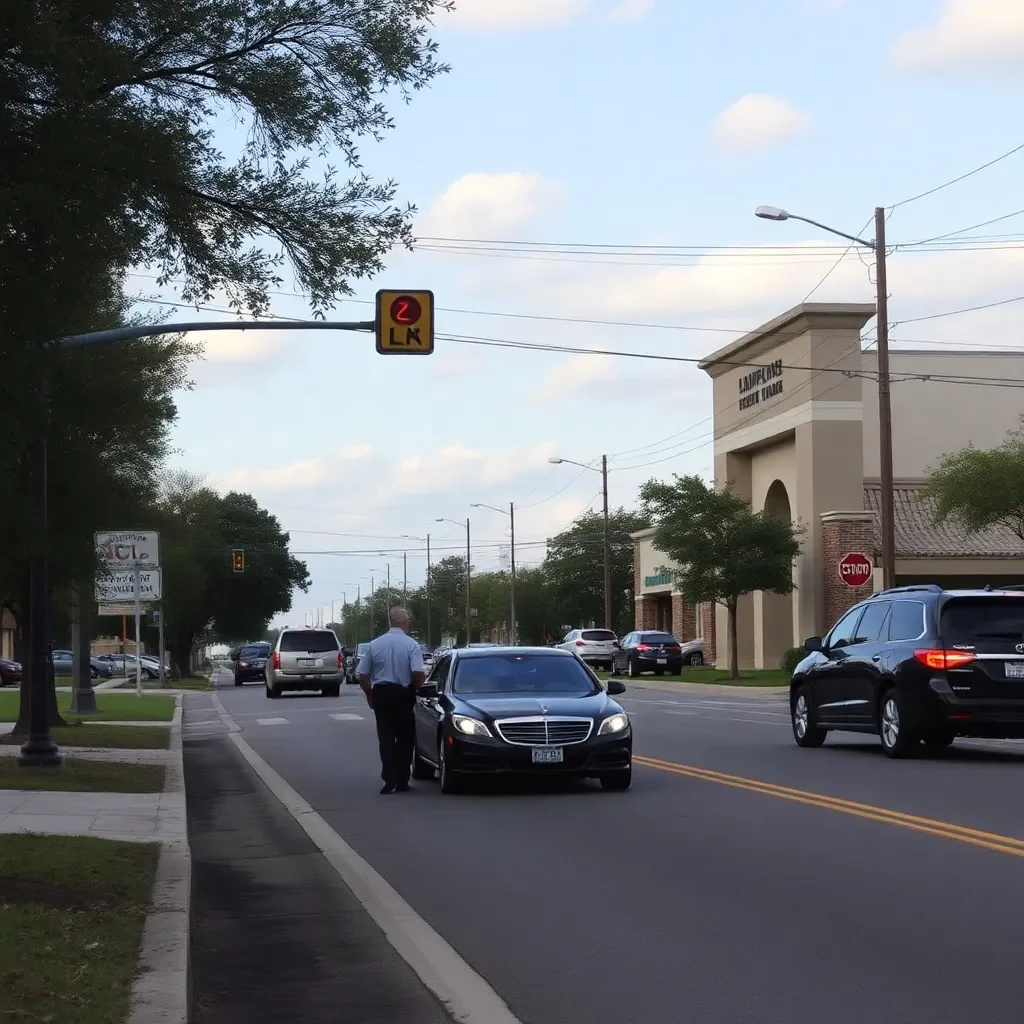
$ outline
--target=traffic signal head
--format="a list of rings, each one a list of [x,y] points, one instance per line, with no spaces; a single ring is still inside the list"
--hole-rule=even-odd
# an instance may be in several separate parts
[[[434,297],[431,291],[408,291],[380,290],[376,297],[376,347],[379,354],[431,354],[434,349]]]
[[[232,551],[232,558],[233,572],[240,573],[244,572],[245,566],[245,561],[244,550],[240,549],[236,549]]]

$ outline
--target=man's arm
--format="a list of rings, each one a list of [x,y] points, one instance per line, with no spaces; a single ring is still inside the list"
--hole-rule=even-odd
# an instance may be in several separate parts
[[[423,686],[426,680],[425,667],[421,648],[418,644],[414,644],[411,649],[410,654],[410,669],[412,685],[416,688]]]
[[[358,676],[358,682],[364,694],[368,705],[372,710],[373,704],[371,679],[372,677],[372,649],[368,649],[366,653],[360,660],[360,670]],[[367,671],[362,671],[365,667]]]

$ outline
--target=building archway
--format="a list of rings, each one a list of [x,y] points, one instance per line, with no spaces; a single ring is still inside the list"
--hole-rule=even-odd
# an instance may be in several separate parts
[[[760,595],[760,622],[758,623],[761,643],[761,663],[765,669],[777,667],[783,653],[794,644],[794,593],[784,595],[767,592]],[[792,522],[792,508],[787,488],[781,480],[775,479],[767,490],[763,506],[765,511],[773,513],[785,521]]]

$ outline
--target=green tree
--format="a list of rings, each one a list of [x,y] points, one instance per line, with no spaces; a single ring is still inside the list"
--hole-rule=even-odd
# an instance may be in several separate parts
[[[697,476],[675,476],[672,483],[650,481],[641,488],[641,498],[656,527],[654,543],[674,564],[661,571],[673,571],[678,588],[691,603],[716,602],[727,607],[729,620],[730,678],[739,679],[737,647],[737,609],[739,597],[757,590],[785,594],[796,589],[792,577],[793,563],[800,550],[800,529],[770,510],[754,513],[748,502],[736,495],[730,486],[718,491]]]
[[[1024,425],[1009,431],[1001,445],[991,450],[980,450],[971,445],[941,457],[936,468],[929,474],[925,494],[935,501],[935,522],[953,521],[969,532],[974,533],[999,524],[1011,530],[1024,541]]]

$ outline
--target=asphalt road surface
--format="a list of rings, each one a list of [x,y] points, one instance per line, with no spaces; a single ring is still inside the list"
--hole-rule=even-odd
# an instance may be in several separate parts
[[[488,981],[524,1024],[681,1024],[762,1024],[898,1022],[902,1024],[1000,1024],[1021,1019],[1020,940],[1024,908],[1024,745],[1012,743],[965,743],[903,762],[885,759],[875,738],[832,734],[821,750],[799,750],[792,741],[784,699],[774,695],[692,695],[631,688],[621,700],[633,719],[637,760],[631,792],[603,793],[595,782],[552,786],[499,785],[444,798],[434,783],[417,783],[410,794],[382,799],[372,717],[356,687],[346,687],[339,699],[297,695],[270,702],[261,685],[233,688],[226,673],[217,679],[220,697],[252,746]],[[212,727],[188,717],[186,731]]]

